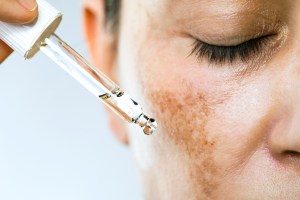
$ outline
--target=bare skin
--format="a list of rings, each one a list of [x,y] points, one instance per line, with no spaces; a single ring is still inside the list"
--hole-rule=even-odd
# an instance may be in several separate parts
[[[37,14],[38,10],[36,0],[0,0],[0,21],[12,23],[16,23],[23,24],[28,23],[34,20]],[[12,49],[2,41],[0,39],[0,64],[12,53]]]
[[[121,20],[118,35],[114,36],[103,28],[103,2],[99,0],[87,0],[85,4],[85,17],[87,38],[94,63],[117,81],[144,106],[145,112],[157,119],[159,127],[155,135],[148,137],[141,134],[139,129],[131,126],[126,127],[109,113],[110,121],[117,137],[122,141],[129,142],[137,161],[146,199],[246,199],[283,199],[296,200],[300,198],[300,102],[300,70],[300,21],[300,0],[243,0],[239,1],[227,0],[218,1],[190,0],[162,0],[144,1],[130,0],[122,4]],[[257,51],[244,60],[237,57],[233,62],[211,62],[207,56],[200,59],[195,54],[191,54],[196,39],[208,44],[218,46],[233,46],[264,36],[268,38]]]

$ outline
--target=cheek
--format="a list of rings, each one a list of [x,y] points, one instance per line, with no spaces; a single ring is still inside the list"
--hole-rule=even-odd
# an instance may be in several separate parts
[[[178,162],[185,162],[181,168],[188,168],[187,176],[196,193],[202,197],[211,197],[220,186],[222,182],[225,183],[232,178],[237,171],[241,169],[254,152],[259,149],[262,142],[269,119],[269,102],[267,96],[267,88],[254,89],[255,85],[240,87],[235,87],[219,86],[217,80],[209,79],[210,75],[201,80],[187,79],[183,79],[183,75],[177,77],[171,72],[164,78],[170,81],[167,88],[165,84],[156,86],[161,89],[148,88],[144,93],[149,109],[157,119],[159,125],[157,141],[153,141],[152,147],[159,149],[155,153],[158,161],[165,165],[168,160],[169,153],[163,153],[170,150],[170,146],[175,146],[173,155],[177,155],[176,151],[179,151],[184,159],[178,160]],[[173,167],[168,166],[167,171]],[[175,174],[179,169],[174,169]],[[146,81],[143,85],[149,85]],[[199,86],[202,82],[206,83]]]

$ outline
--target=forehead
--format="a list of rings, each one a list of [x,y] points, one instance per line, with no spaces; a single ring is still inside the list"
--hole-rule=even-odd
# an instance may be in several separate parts
[[[148,1],[136,0],[128,0],[124,5],[124,17],[128,19],[127,22],[136,23],[141,27],[148,29],[154,28],[157,30],[162,30],[167,28],[165,27],[177,27],[177,29],[185,30],[192,29],[192,31],[196,31],[200,30],[203,34],[205,31],[214,32],[220,31],[220,24],[222,24],[223,30],[230,31],[238,31],[250,26],[255,26],[250,32],[248,29],[249,35],[251,31],[258,32],[256,28],[261,29],[261,27],[273,27],[274,24],[279,23],[282,13],[287,13],[285,8],[287,8],[292,0],[152,0]],[[230,35],[235,36],[232,32]],[[199,35],[198,31],[195,35]],[[210,28],[207,29],[208,24]]]
[[[136,6],[133,6],[137,8],[141,11],[145,11],[149,14],[154,13],[158,14],[158,12],[162,14],[183,15],[207,14],[214,15],[234,15],[242,11],[254,12],[265,12],[269,10],[276,10],[281,9],[287,5],[290,0],[153,0],[147,1],[135,0],[131,0],[127,2],[130,2]]]

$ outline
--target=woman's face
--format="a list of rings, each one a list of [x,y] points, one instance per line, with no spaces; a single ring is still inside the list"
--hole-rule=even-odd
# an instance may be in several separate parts
[[[300,193],[300,19],[300,1],[296,0],[158,0],[146,1],[130,0],[122,3],[120,34],[118,40],[117,64],[119,71],[119,83],[131,94],[136,94],[135,99],[144,107],[145,113],[156,118],[159,127],[153,136],[143,136],[139,128],[128,126],[130,142],[136,158],[147,199],[300,199]]]

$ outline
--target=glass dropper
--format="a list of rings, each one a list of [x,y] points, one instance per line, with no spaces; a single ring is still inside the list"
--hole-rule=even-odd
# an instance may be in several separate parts
[[[99,98],[118,115],[127,122],[137,124],[143,128],[144,133],[148,135],[153,133],[157,127],[155,120],[144,115],[141,107],[124,92],[120,87],[91,65],[80,55],[66,43],[63,41],[56,35],[54,33],[62,20],[62,13],[54,7],[44,0],[37,0],[39,11],[37,19],[29,24],[23,25],[6,23],[0,21],[0,39],[26,59],[30,59],[40,50],[49,57],[63,69],[78,81],[93,94]]]
[[[61,39],[55,34],[52,34],[50,37],[45,39],[41,44],[40,50],[50,58],[63,69],[80,83],[93,94],[98,97],[111,109],[119,116],[124,120],[130,123],[134,123],[139,125],[147,136],[153,133],[157,127],[157,124],[155,120],[146,116],[144,114],[140,105],[132,99],[116,84],[101,72],[91,65],[79,54],[65,42]]]

